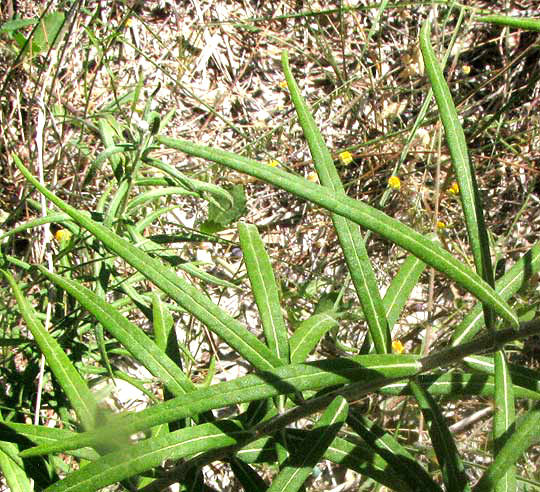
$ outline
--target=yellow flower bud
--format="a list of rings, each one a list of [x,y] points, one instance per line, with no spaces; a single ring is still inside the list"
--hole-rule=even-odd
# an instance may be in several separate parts
[[[339,153],[339,159],[343,165],[348,165],[353,161],[353,157],[351,153],[347,151],[346,151]]]
[[[438,230],[442,230],[446,228],[447,227],[445,223],[446,222],[441,221],[437,221],[436,226]]]
[[[270,160],[266,162],[266,166],[267,165],[270,167],[277,167],[279,166],[279,162],[276,160]]]
[[[388,180],[388,184],[391,188],[395,190],[399,190],[401,187],[401,182],[398,176],[391,176]]]
[[[71,237],[71,233],[69,230],[65,229],[60,229],[54,234],[55,239],[59,242],[68,241]]]
[[[393,340],[392,343],[392,348],[394,352],[398,354],[402,354],[403,353],[405,349],[401,341],[397,340]]]
[[[453,182],[451,186],[447,191],[450,194],[456,195],[459,194],[460,191],[459,186],[457,182]]]

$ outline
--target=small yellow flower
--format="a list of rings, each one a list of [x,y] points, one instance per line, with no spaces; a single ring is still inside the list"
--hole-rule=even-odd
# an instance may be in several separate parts
[[[453,182],[450,188],[448,188],[447,192],[450,194],[456,195],[459,194],[460,191],[459,186],[457,182]]]
[[[283,81],[279,82],[279,86],[283,89],[287,89],[288,87],[286,80],[281,80]]]
[[[353,161],[353,157],[351,153],[347,151],[346,151],[339,153],[339,158],[342,164],[344,165],[348,165]]]
[[[398,354],[402,354],[403,353],[405,349],[401,341],[397,340],[393,340],[392,343],[392,348],[394,352]]]
[[[444,230],[447,226],[445,222],[443,221],[437,221],[436,226],[438,230]]]
[[[471,71],[471,66],[469,65],[463,65],[462,70],[465,75],[469,75]]]
[[[265,163],[270,167],[277,167],[279,166],[279,162],[276,160],[270,160]]]
[[[395,190],[399,190],[401,187],[401,182],[398,176],[391,176],[388,180],[388,184],[391,188]]]
[[[59,242],[68,241],[71,237],[71,233],[69,230],[65,229],[59,229],[55,234],[55,239]]]
[[[318,176],[316,172],[310,172],[307,176],[308,181],[315,183],[319,182],[318,181]]]

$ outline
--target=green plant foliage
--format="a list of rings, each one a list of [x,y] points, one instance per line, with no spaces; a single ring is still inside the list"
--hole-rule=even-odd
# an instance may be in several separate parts
[[[235,185],[228,190],[232,199],[232,203],[228,200],[218,199],[209,204],[208,214],[208,218],[201,224],[200,228],[201,232],[208,233],[213,233],[221,231],[229,226],[245,215],[247,211],[246,206],[246,200],[243,185]]]
[[[114,486],[128,490],[161,490],[177,482],[183,490],[208,490],[203,468],[213,463],[224,462],[243,489],[292,492],[308,488],[323,460],[357,472],[372,491],[384,487],[402,492],[515,491],[521,486],[519,460],[540,437],[540,378],[538,372],[509,359],[509,348],[540,334],[536,308],[517,296],[533,285],[540,268],[540,245],[532,245],[496,282],[487,206],[482,196],[455,100],[432,44],[431,23],[426,21],[420,31],[420,45],[431,90],[413,133],[421,126],[433,91],[459,193],[456,209],[463,215],[463,235],[454,243],[392,217],[384,208],[353,197],[332,153],[296,80],[286,50],[280,57],[288,91],[320,185],[289,168],[269,166],[240,152],[209,147],[165,135],[173,111],[162,117],[156,108],[158,88],[148,95],[142,73],[95,111],[92,124],[81,117],[77,124],[89,126],[100,147],[79,177],[86,187],[108,172],[91,213],[71,204],[71,195],[31,169],[29,159],[11,155],[29,190],[39,192],[51,205],[28,201],[42,215],[27,218],[0,236],[0,241],[51,224],[56,243],[45,262],[3,254],[0,317],[12,329],[1,342],[15,395],[5,395],[0,411],[0,466],[9,489],[24,492],[37,488],[58,492],[86,492]],[[298,197],[313,211],[329,215],[343,261],[344,279],[310,278],[288,297],[278,263],[288,261],[287,247],[276,258],[265,241],[262,227],[247,222],[251,185],[220,186],[204,169],[205,164],[231,169]],[[453,314],[428,318],[444,334],[426,350],[405,352],[397,336],[400,322],[427,268],[465,296]],[[445,418],[444,404],[468,399],[494,401],[493,462],[484,470],[474,470],[479,479],[474,486],[469,462]],[[0,30],[35,55],[55,47],[67,16],[55,11],[37,20],[13,20],[1,25]],[[114,415],[104,409],[109,386],[129,382],[149,398],[146,408]],[[46,401],[63,427],[29,423],[29,391],[36,379],[47,388]],[[175,249],[175,243],[219,243],[225,252],[207,272],[203,261],[194,261]],[[400,253],[397,273],[386,272],[384,291],[370,238],[371,232]],[[178,201],[200,205],[204,211],[187,226],[172,221]],[[340,342],[340,330],[352,326],[352,320],[361,321],[363,342],[349,348]],[[230,291],[255,310],[254,321],[222,304]],[[498,17],[481,17],[478,21],[534,30],[537,24]],[[327,49],[320,50],[341,84],[347,85],[346,70]],[[197,169],[165,163],[164,153],[198,159]],[[374,40],[391,2],[383,0],[367,36]],[[420,413],[430,441],[416,448],[405,438],[418,435]],[[96,33],[89,31],[92,44],[102,60],[111,55]],[[224,368],[230,356],[246,371],[230,377]],[[145,370],[144,376],[125,374],[123,361]],[[10,361],[12,347],[19,349],[28,368]],[[301,13],[319,27],[324,28],[319,13]],[[127,41],[116,30],[107,42]],[[227,228],[237,232],[225,238],[217,234]],[[21,33],[30,25],[36,26],[30,38]],[[252,22],[237,24],[258,33]],[[257,156],[256,143],[244,153]],[[207,352],[205,367],[197,365]],[[465,261],[468,246],[473,261]],[[397,407],[400,419],[389,414]],[[127,25],[128,15],[118,25]]]

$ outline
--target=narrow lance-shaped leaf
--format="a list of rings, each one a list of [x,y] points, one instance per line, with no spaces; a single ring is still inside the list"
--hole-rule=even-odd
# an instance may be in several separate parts
[[[461,395],[470,396],[494,397],[495,387],[494,378],[485,374],[471,374],[458,371],[452,371],[441,375],[422,375],[417,377],[417,382],[423,386],[432,396],[445,396],[456,398]],[[406,381],[400,381],[382,387],[379,392],[386,395],[411,395],[412,393],[409,383]],[[514,387],[515,397],[529,399],[536,401],[540,401],[540,392],[534,389],[528,381],[523,384]]]
[[[25,456],[45,454],[96,445],[108,438],[112,427],[117,434],[129,435],[155,426],[202,413],[208,410],[220,408],[231,405],[309,390],[316,390],[359,381],[372,381],[384,378],[405,378],[417,373],[419,365],[417,356],[388,354],[359,356],[348,359],[335,359],[305,364],[290,365],[253,375],[199,389],[195,392],[177,397],[154,407],[150,407],[135,414],[112,418],[104,428],[78,435],[71,439],[66,439],[60,443],[43,446],[24,451]]]
[[[448,86],[430,43],[430,24],[427,20],[422,27],[420,37],[420,44],[427,72],[431,82],[445,132],[446,138],[452,159],[453,166],[458,182],[468,235],[477,271],[484,280],[494,287],[494,278],[490,255],[489,241],[477,184],[469,157],[464,134]],[[510,378],[504,354],[501,350],[495,356],[495,397],[496,411],[493,429],[495,444],[495,454],[498,450],[497,444],[512,425],[515,415],[513,395]],[[516,490],[515,471],[511,467],[497,485],[496,492],[512,492]],[[493,309],[488,305],[483,305],[484,319],[488,329],[495,330]]]
[[[69,205],[41,185],[24,166],[18,157],[14,155],[14,161],[27,180],[52,202],[71,217],[74,221],[97,237],[108,248],[126,261],[184,308],[208,327],[258,369],[268,369],[280,365],[281,361],[243,325],[237,321],[211,301],[208,297],[166,267],[160,262],[137,248],[111,230],[90,219],[84,214]]]
[[[445,129],[445,135],[450,153],[454,171],[459,185],[462,206],[469,240],[477,272],[489,285],[494,286],[494,278],[490,255],[489,242],[479,193],[472,165],[469,159],[465,136],[449,89],[440,66],[430,42],[430,21],[425,21],[421,29],[420,38],[420,46],[424,60],[426,71],[429,77],[442,122]],[[486,304],[484,316],[489,329],[494,329],[494,318],[492,308]]]
[[[350,274],[361,304],[375,348],[378,353],[389,353],[391,340],[385,313],[376,280],[359,227],[354,223],[339,215],[334,213],[332,219]],[[290,69],[286,50],[282,56],[283,69],[295,108],[312,156],[321,184],[331,190],[344,195],[345,191],[333,162],[332,157],[303,98]]]
[[[4,421],[0,427],[0,439],[7,442],[24,443],[32,442],[37,445],[57,442],[62,441],[67,438],[71,438],[77,435],[77,433],[66,429],[54,428],[43,425],[16,423],[9,421]],[[69,454],[87,460],[92,461],[98,458],[99,454],[94,450],[90,448],[85,448],[77,451],[70,451]]]
[[[423,386],[419,384],[413,379],[409,385],[421,409],[423,415],[426,420],[432,443],[441,469],[444,482],[447,490],[454,492],[465,491],[470,491],[470,487],[465,473],[463,464],[461,460],[452,436],[440,409],[431,395],[427,392]]]
[[[229,446],[235,445],[248,434],[237,424],[231,421],[221,421],[214,424],[209,423],[183,429],[154,438],[144,440],[134,445],[130,445],[118,451],[108,454],[70,474],[47,489],[48,492],[86,492],[100,489],[106,486],[131,477],[161,465],[164,460],[176,460],[196,454]]]
[[[322,458],[325,452],[336,436],[345,421],[348,411],[348,405],[346,401],[343,397],[337,397],[328,407],[309,433],[304,440],[298,452],[294,453],[286,460],[282,469],[274,479],[271,485],[268,489],[268,492],[295,492],[300,489],[305,481],[312,472],[313,468]]]
[[[0,470],[1,470],[6,483],[11,492],[32,492],[34,489],[31,480],[27,475],[24,468],[24,464],[22,460],[18,455],[19,450],[17,445],[7,442],[0,442]]]
[[[65,393],[73,409],[77,415],[83,427],[88,430],[94,428],[96,421],[98,407],[93,394],[57,341],[46,330],[37,317],[35,311],[21,291],[13,276],[9,272],[1,270],[13,291],[21,313],[27,325],[44,356],[47,363],[59,384]]]
[[[492,491],[501,478],[505,475],[510,467],[514,466],[517,461],[530,446],[540,440],[540,408],[537,404],[534,408],[516,422],[516,429],[510,435],[492,463],[484,473],[480,480],[473,489],[473,492],[488,492]]]
[[[504,26],[511,27],[528,30],[540,31],[540,18],[524,18],[514,17],[499,15],[490,15],[488,16],[482,16],[475,19],[480,22],[492,23]]]
[[[365,477],[368,477],[392,490],[407,492],[414,490],[408,487],[406,482],[401,479],[400,475],[393,470],[385,460],[361,443],[353,443],[339,437],[336,437],[324,453],[323,458],[359,473]],[[264,437],[248,444],[235,454],[238,458],[249,463],[265,463],[276,461],[275,446],[275,440],[271,437]],[[295,447],[301,446],[308,431],[304,430],[289,429],[285,431],[287,441]]]
[[[418,463],[417,459],[400,444],[393,435],[386,431],[357,411],[351,410],[347,421],[348,425],[379,455],[389,463],[397,474],[409,485],[412,490],[421,490],[424,492],[442,492],[440,486],[435,483],[431,477],[422,466]]]
[[[494,292],[493,288],[443,248],[409,227],[368,205],[341,194],[333,192],[322,186],[312,183],[305,179],[296,176],[281,169],[265,166],[257,161],[218,149],[197,145],[186,141],[160,136],[156,138],[166,146],[177,149],[188,154],[212,161],[266,181],[349,219],[382,236],[409,251],[426,263],[455,281],[459,285],[490,306],[511,325],[518,327],[518,318],[509,306]]]
[[[532,248],[519,259],[501,278],[497,280],[495,289],[499,296],[506,301],[526,285],[533,276],[540,271],[540,244],[535,244]],[[452,345],[454,346],[471,340],[485,325],[482,306],[477,303],[456,329],[452,337]]]
[[[103,299],[97,296],[91,291],[77,282],[49,272],[42,267],[38,267],[44,275],[71,294],[82,306],[95,316],[105,329],[121,342],[134,357],[138,360],[174,394],[178,396],[193,390],[194,385],[176,364],[138,327],[124,317],[115,309]]]
[[[291,363],[303,363],[311,351],[316,346],[327,331],[339,325],[334,317],[324,313],[314,315],[300,323],[294,332],[290,339],[290,355]]]
[[[521,388],[527,388],[532,391],[536,392],[540,392],[540,371],[528,368],[521,365],[513,364],[508,364],[508,366],[514,390]],[[495,363],[493,357],[474,355],[463,358],[465,359],[463,360],[468,367],[475,371],[486,373],[484,374],[494,375],[495,371]]]
[[[167,342],[174,323],[172,316],[158,295],[154,292],[152,296],[152,316],[154,336],[156,345],[163,351],[165,352],[167,348]]]
[[[285,321],[282,315],[278,289],[269,258],[255,225],[240,222],[238,225],[239,237],[245,263],[253,294],[257,305],[267,344],[276,356],[285,363],[289,363],[289,345]]]
[[[262,492],[266,491],[268,487],[264,481],[252,467],[240,460],[235,458],[236,459],[231,460],[230,465],[235,477],[240,483],[245,492]]]
[[[500,350],[494,354],[495,364],[495,396],[494,394],[495,406],[493,428],[494,447],[495,457],[500,453],[508,435],[512,433],[514,428],[515,415],[514,398],[514,390],[504,351]],[[495,492],[515,492],[517,487],[515,466],[509,466],[506,472],[498,481],[495,488]]]
[[[414,256],[409,255],[400,267],[398,272],[393,278],[386,292],[382,302],[385,310],[390,330],[396,323],[412,291],[417,284],[420,277],[426,266],[426,264]]]

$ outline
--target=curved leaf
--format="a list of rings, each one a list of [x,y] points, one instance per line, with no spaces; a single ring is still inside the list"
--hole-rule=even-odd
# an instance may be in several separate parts
[[[529,447],[540,440],[540,407],[536,406],[523,417],[518,420],[515,431],[510,434],[506,442],[497,455],[495,459],[485,472],[479,481],[473,489],[473,492],[487,492],[493,490],[496,485]]]
[[[245,263],[253,294],[257,305],[267,344],[276,356],[285,363],[289,363],[289,344],[287,330],[281,310],[278,287],[273,272],[270,260],[256,226],[240,222],[238,225],[239,237]]]
[[[38,266],[41,272],[52,281],[64,289],[76,299],[86,309],[95,316],[105,329],[115,337],[124,347],[171,391],[174,395],[181,395],[191,391],[196,387],[177,365],[138,327],[123,316],[113,307],[103,299],[79,283],[48,271],[44,267]]]
[[[341,428],[347,416],[348,410],[348,405],[346,401],[343,397],[336,397],[303,440],[299,451],[290,455],[268,489],[269,492],[295,492],[300,489],[305,481],[312,472],[313,468],[321,459]]]
[[[102,429],[77,435],[60,443],[37,447],[22,452],[26,456],[53,453],[88,446],[94,446],[107,439],[113,427],[116,434],[127,435],[172,421],[200,414],[206,411],[231,405],[309,390],[317,390],[347,383],[381,380],[382,387],[385,378],[405,378],[414,374],[419,370],[418,356],[388,354],[390,355],[371,355],[357,356],[350,359],[336,359],[304,364],[289,365],[247,376],[205,388],[199,388],[196,392],[180,396],[168,401],[133,414],[112,418]]]
[[[440,246],[434,243],[409,227],[368,205],[310,182],[278,168],[272,168],[261,163],[223,150],[202,146],[181,140],[158,136],[159,142],[171,148],[175,148],[188,154],[212,161],[266,181],[349,219],[364,227],[377,233],[412,253],[426,263],[446,275],[483,302],[489,305],[511,325],[518,326],[518,320],[516,314],[485,281]]]
[[[13,291],[21,313],[27,325],[57,381],[62,388],[79,419],[83,427],[88,430],[94,428],[96,422],[98,407],[93,394],[57,341],[47,331],[38,319],[34,310],[27,299],[23,294],[12,275],[8,271],[1,270]]]
[[[472,164],[469,159],[465,136],[449,89],[430,42],[430,32],[431,24],[428,19],[422,26],[420,34],[420,46],[424,60],[426,72],[429,77],[442,121],[454,171],[458,181],[462,206],[469,240],[477,272],[489,285],[494,286],[493,268],[491,262],[488,236],[478,189]],[[490,305],[485,305],[485,312],[486,323],[489,329],[494,329],[494,317]]]
[[[237,424],[231,421],[221,421],[212,424],[208,423],[186,428],[154,438],[142,441],[134,445],[130,445],[118,451],[108,454],[72,473],[62,480],[47,488],[47,492],[87,492],[91,490],[97,490],[101,488],[159,466],[165,460],[176,460],[196,454],[237,444],[239,440],[248,434]]]
[[[291,353],[290,352],[291,363],[303,363],[313,348],[318,344],[325,333],[338,325],[336,319],[325,313],[316,314],[305,320],[300,323],[289,340]]]
[[[474,19],[480,22],[492,23],[504,26],[518,28],[527,30],[531,30],[540,31],[540,19],[536,18],[524,18],[514,17],[499,15],[490,15],[486,16],[481,16]]]
[[[465,473],[464,466],[443,414],[433,398],[425,388],[414,380],[410,381],[409,385],[419,405],[423,415],[428,425],[428,429],[438,462],[441,468],[443,479],[447,490],[454,492],[465,491],[470,491],[470,487]]]
[[[540,244],[535,244],[532,248],[519,259],[496,283],[495,290],[503,300],[507,300],[524,287],[533,276],[540,271]],[[452,347],[471,340],[485,325],[484,316],[481,304],[476,304],[455,330],[452,339]]]
[[[360,229],[357,225],[338,214],[332,214],[332,219],[345,259],[350,274],[367,321],[371,338],[378,353],[391,353],[391,339],[385,313],[376,280]],[[345,191],[333,162],[332,157],[312,116],[303,98],[290,70],[287,52],[282,53],[282,65],[293,103],[297,112],[299,121],[310,149],[319,178],[323,186],[334,192],[344,195]]]
[[[97,237],[108,248],[134,267],[138,271],[214,332],[258,369],[269,369],[280,365],[281,361],[243,325],[237,321],[211,301],[208,297],[199,291],[188,282],[177,276],[174,272],[163,266],[160,262],[137,248],[111,230],[92,220],[60,199],[39,183],[24,166],[18,157],[14,156],[16,164],[28,181],[50,200],[62,210],[72,217],[74,221]]]

